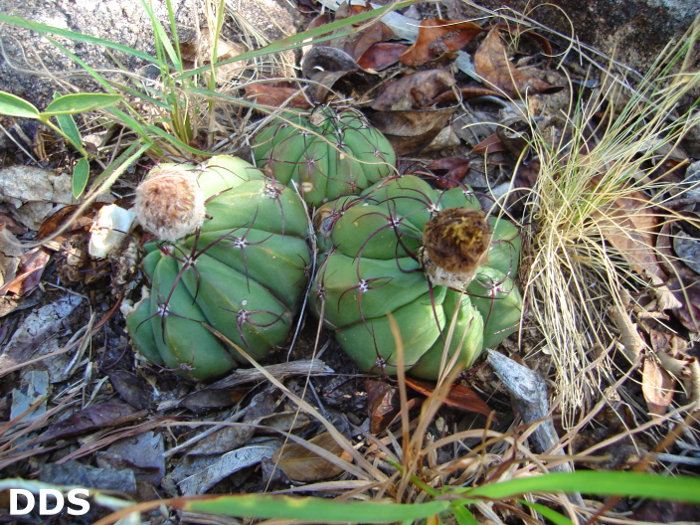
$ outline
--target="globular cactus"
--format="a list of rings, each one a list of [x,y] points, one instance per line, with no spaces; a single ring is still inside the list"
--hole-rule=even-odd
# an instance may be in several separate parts
[[[459,188],[442,193],[434,190],[423,180],[409,175],[382,181],[355,197],[344,197],[321,207],[316,217],[317,241],[323,253],[310,292],[310,305],[326,326],[334,330],[337,341],[363,371],[396,375],[397,344],[390,325],[389,314],[395,320],[403,349],[406,373],[421,378],[436,379],[449,363],[469,368],[485,347],[494,347],[517,328],[523,301],[512,279],[518,264],[520,241],[518,229],[505,219],[486,218],[476,198]],[[459,348],[459,355],[452,362],[452,357]]]
[[[394,150],[382,133],[372,127],[359,111],[349,109],[338,111],[323,105],[312,112],[308,117],[299,112],[289,112],[281,115],[286,121],[279,119],[258,133],[252,146],[257,166],[270,171],[274,177],[285,184],[295,181],[307,204],[315,207],[344,195],[356,194],[381,179],[393,174],[396,158]]]
[[[137,350],[153,363],[195,380],[205,380],[221,376],[235,367],[242,358],[233,347],[222,342],[204,324],[211,326],[255,358],[263,358],[272,347],[285,341],[306,286],[310,255],[307,242],[308,224],[305,204],[293,190],[263,176],[262,172],[248,163],[233,157],[219,156],[211,159],[202,167],[165,165],[155,168],[138,188],[135,208],[139,222],[160,241],[147,244],[143,267],[152,284],[150,290],[127,316],[127,327]]]

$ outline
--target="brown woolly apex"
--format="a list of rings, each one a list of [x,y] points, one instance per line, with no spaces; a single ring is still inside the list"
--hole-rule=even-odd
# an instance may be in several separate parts
[[[205,216],[205,200],[202,192],[198,185],[195,173],[175,166],[168,166],[153,173],[137,187],[135,206],[136,218],[146,231],[163,240],[174,242],[193,232],[203,224]]]
[[[446,208],[425,223],[423,234],[423,244],[419,254],[425,274],[434,286],[445,286],[458,290],[463,290],[471,283],[478,269],[487,262],[492,235],[485,214],[481,211],[465,208]]]

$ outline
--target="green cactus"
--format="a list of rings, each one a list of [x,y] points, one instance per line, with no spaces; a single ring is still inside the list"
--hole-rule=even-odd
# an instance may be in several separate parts
[[[255,358],[263,358],[273,346],[284,343],[306,285],[310,254],[307,242],[308,224],[304,203],[293,190],[263,176],[262,172],[241,159],[218,155],[202,167],[162,165],[152,171],[137,191],[136,210],[138,219],[147,230],[166,241],[147,243],[143,267],[152,284],[150,291],[127,316],[127,327],[137,350],[154,364],[176,370],[178,374],[199,381],[223,375],[245,360],[231,347],[223,343],[205,327],[204,323],[216,329]],[[193,180],[201,195],[190,196],[186,190],[191,189]],[[204,206],[201,214],[198,209],[200,199]]]
[[[397,362],[395,341],[388,316],[393,316],[400,333],[407,374],[435,380],[458,348],[460,353],[456,360],[459,366],[469,367],[485,347],[495,346],[516,329],[522,309],[522,300],[512,278],[517,268],[520,246],[519,231],[509,221],[493,218],[486,220],[478,202],[469,192],[458,188],[442,193],[434,190],[423,180],[410,175],[379,182],[356,197],[344,197],[321,207],[316,217],[317,243],[323,253],[310,292],[311,309],[335,332],[337,341],[363,371],[395,375]],[[455,324],[447,355],[444,351],[451,324]]]
[[[253,150],[257,166],[267,170],[278,180],[288,185],[292,179],[297,184],[307,203],[315,207],[344,195],[356,194],[381,179],[393,174],[396,158],[394,150],[382,133],[370,126],[364,116],[356,110],[348,109],[337,112],[328,106],[317,107],[308,117],[298,112],[285,113],[283,117],[287,122],[279,119],[262,130],[254,139]]]

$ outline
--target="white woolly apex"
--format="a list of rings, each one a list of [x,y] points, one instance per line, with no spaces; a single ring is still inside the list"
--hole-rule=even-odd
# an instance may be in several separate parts
[[[195,173],[175,166],[168,166],[154,172],[137,187],[135,204],[134,208],[138,222],[150,233],[165,241],[174,242],[197,230],[203,224],[205,216],[205,198],[197,182]]]
[[[127,210],[111,203],[111,205],[104,206],[99,210],[97,217],[90,230],[91,234],[88,251],[91,256],[97,258],[105,258],[116,246],[120,245],[131,228],[136,214],[132,210]]]

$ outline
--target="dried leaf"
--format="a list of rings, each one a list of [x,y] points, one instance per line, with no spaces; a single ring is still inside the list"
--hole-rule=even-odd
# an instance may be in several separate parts
[[[519,94],[523,95],[528,94],[532,95],[557,89],[545,82],[535,78],[526,76],[510,63],[501,39],[498,27],[493,27],[483,41],[474,56],[474,63],[476,70],[485,80],[487,84],[503,91],[506,95],[514,97]]]
[[[234,405],[245,395],[249,392],[249,389],[215,389],[207,388],[202,390],[198,390],[187,396],[177,405],[186,408],[196,413],[198,413],[215,408],[222,408]]]
[[[376,98],[369,107],[379,111],[413,110],[427,108],[431,105],[433,100],[440,94],[451,89],[455,82],[453,75],[446,70],[437,69],[421,71],[387,82],[383,84]]]
[[[398,61],[399,56],[407,49],[407,45],[391,42],[381,42],[373,45],[364,52],[357,60],[358,64],[366,71],[381,71],[394,64]]]
[[[678,260],[671,248],[671,225],[667,222],[663,225],[657,240],[656,248],[659,252],[661,263],[671,276],[668,281],[668,288],[673,294],[676,299],[682,306],[671,311],[685,327],[692,332],[700,332],[700,275]]]
[[[0,295],[7,291],[19,296],[25,296],[30,294],[33,290],[37,288],[41,279],[43,272],[51,257],[51,253],[45,247],[37,247],[23,254],[20,261],[15,277],[3,285],[0,289]]]
[[[112,386],[119,396],[131,406],[138,410],[144,410],[148,408],[151,403],[152,395],[152,389],[149,389],[146,381],[142,378],[127,370],[111,370],[108,375]]]
[[[234,473],[246,468],[257,464],[264,458],[271,458],[275,452],[275,448],[263,445],[251,445],[227,453],[220,457],[215,463],[202,468],[180,482],[179,486],[183,495],[201,494],[206,492],[218,482]]]
[[[51,426],[38,438],[38,442],[43,442],[51,440],[56,440],[87,432],[120,425],[127,422],[141,418],[145,412],[134,412],[132,408],[126,405],[113,403],[104,403],[106,404],[95,405],[83,410],[77,412],[71,416]]]
[[[410,67],[417,67],[439,58],[447,53],[459,50],[483,31],[481,27],[472,22],[453,22],[436,18],[422,21],[417,40],[398,60]]]
[[[459,88],[458,92],[461,94],[461,99],[464,100],[477,97],[488,96],[502,97],[502,93],[487,88],[468,86]],[[452,104],[459,102],[454,89],[443,92],[432,100],[431,104],[441,105]]]
[[[619,197],[612,203],[592,213],[598,227],[608,243],[615,247],[628,262],[632,270],[649,280],[658,303],[658,310],[681,308],[682,303],[677,300],[665,284],[667,276],[657,261],[655,244],[658,221],[646,195],[639,191],[628,192],[624,197]],[[592,184],[596,184],[599,180],[594,180]]]
[[[473,412],[488,416],[492,410],[474,391],[460,384],[452,385],[444,404],[469,412]],[[414,390],[428,397],[435,390],[435,384],[431,382],[406,377],[406,384]]]
[[[287,443],[276,451],[272,459],[291,480],[303,482],[314,482],[338,476],[344,471],[341,467],[327,460],[299,444],[295,443]],[[330,453],[347,461],[351,461],[351,457],[334,439],[331,434],[326,432],[313,438],[309,442],[326,450]]]
[[[428,146],[449,122],[457,106],[432,110],[380,111],[366,113],[369,121],[385,135],[392,145],[398,155],[411,155],[418,154]]]
[[[649,412],[653,415],[661,416],[665,414],[673,399],[673,390],[675,386],[675,382],[671,376],[661,367],[656,359],[652,358],[645,358],[642,373],[642,390]]]
[[[469,160],[462,156],[454,156],[436,160],[429,164],[426,168],[435,174],[438,178],[435,183],[440,187],[450,189],[458,186],[460,182],[464,179],[469,169]]]
[[[4,225],[0,225],[0,289],[5,289],[5,284],[14,279],[20,263],[20,259],[22,255],[22,249],[15,237]]]
[[[290,87],[261,83],[255,83],[246,86],[244,98],[261,105],[279,107],[289,100],[288,107],[307,109],[312,106],[309,102],[299,90],[298,88]]]
[[[480,155],[484,155],[491,154],[496,152],[507,151],[507,148],[498,135],[495,133],[487,137],[472,148],[471,153]]]
[[[375,381],[369,380],[363,383],[368,395],[367,404],[367,411],[370,418],[370,432],[374,434],[379,434],[392,424],[400,412],[400,404],[396,388],[382,381]]]
[[[388,40],[395,39],[396,35],[387,25],[382,22],[377,22],[364,29],[354,38],[346,42],[343,48],[346,53],[356,60],[358,60],[374,45]]]

